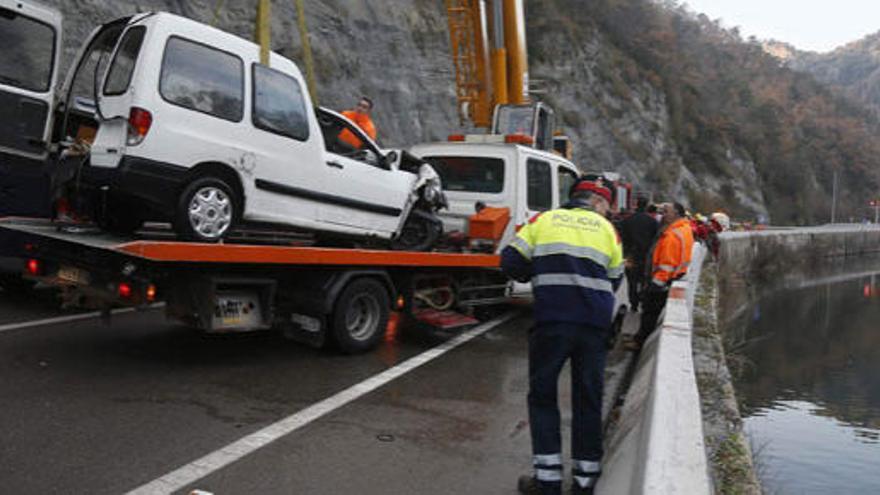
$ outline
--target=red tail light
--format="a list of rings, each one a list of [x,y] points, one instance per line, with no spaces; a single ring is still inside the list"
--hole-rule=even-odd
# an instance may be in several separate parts
[[[35,276],[39,275],[42,271],[42,265],[39,260],[35,259],[29,259],[26,264],[26,269],[29,274]]]
[[[152,302],[155,300],[157,292],[155,285],[151,284],[147,286],[146,293],[146,298],[148,302]]]
[[[135,107],[131,107],[128,123],[128,132],[127,145],[134,145],[140,144],[146,136],[150,129],[153,119],[150,112],[141,108]]]
[[[118,283],[118,288],[117,292],[119,297],[125,299],[129,299],[132,295],[132,288],[130,284],[124,282]]]
[[[465,140],[465,135],[463,134],[453,134],[448,136],[448,141],[451,142],[464,142]]]

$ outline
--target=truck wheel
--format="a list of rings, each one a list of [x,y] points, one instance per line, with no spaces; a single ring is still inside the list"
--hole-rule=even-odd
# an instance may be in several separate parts
[[[238,199],[233,192],[232,188],[222,179],[214,177],[202,177],[194,180],[184,189],[179,198],[174,224],[175,230],[182,237],[202,242],[216,242],[227,236],[232,230],[237,220],[239,209]]]
[[[389,317],[389,297],[385,287],[377,281],[369,278],[361,278],[350,283],[342,292],[336,301],[331,320],[330,332],[337,347],[343,352],[349,354],[364,352],[373,348],[379,343],[384,335]]]
[[[441,236],[443,230],[442,223],[432,215],[418,210],[414,210],[406,221],[401,231],[398,236],[394,238],[391,245],[392,249],[404,251],[427,251],[431,249]]]

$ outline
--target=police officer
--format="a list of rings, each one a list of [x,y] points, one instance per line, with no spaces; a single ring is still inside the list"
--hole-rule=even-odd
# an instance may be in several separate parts
[[[561,436],[557,391],[558,376],[565,362],[571,359],[572,405],[572,456],[573,492],[590,494],[602,469],[600,462],[603,454],[601,416],[607,334],[611,325],[615,294],[623,273],[622,248],[618,235],[605,216],[610,204],[611,192],[591,181],[580,181],[571,188],[569,203],[559,209],[548,211],[533,218],[518,233],[515,240],[502,251],[502,269],[510,277],[521,282],[532,281],[535,325],[529,336],[529,384],[528,405],[532,442],[534,475],[519,478],[519,491],[525,493],[560,493],[562,484]]]

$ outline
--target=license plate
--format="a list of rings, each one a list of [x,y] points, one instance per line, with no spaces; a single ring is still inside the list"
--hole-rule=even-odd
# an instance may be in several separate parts
[[[89,273],[83,270],[76,268],[63,266],[58,270],[57,278],[63,281],[79,285],[88,285],[90,278]]]

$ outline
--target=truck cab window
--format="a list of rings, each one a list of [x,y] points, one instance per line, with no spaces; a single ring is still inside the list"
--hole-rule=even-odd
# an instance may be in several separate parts
[[[441,156],[425,157],[425,159],[436,171],[441,178],[443,189],[449,191],[471,192],[476,193],[499,193],[503,191],[504,183],[504,160],[495,158],[469,157]]]
[[[577,180],[577,174],[573,171],[560,165],[558,171],[558,192],[560,205],[566,202],[568,198],[570,189]]]
[[[53,28],[48,25],[0,7],[0,47],[4,47],[0,52],[0,84],[36,92],[48,92],[51,79],[54,55],[55,35]]]
[[[543,161],[530,158],[527,161],[527,200],[528,208],[533,211],[545,211],[552,208],[552,178],[550,164]]]

